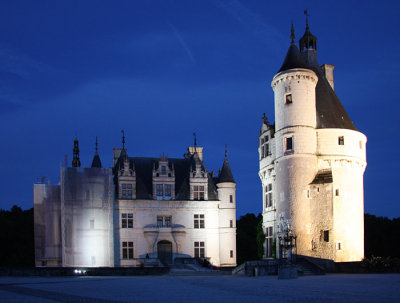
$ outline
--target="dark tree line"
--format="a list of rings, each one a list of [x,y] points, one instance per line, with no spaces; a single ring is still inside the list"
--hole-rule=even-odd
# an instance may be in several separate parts
[[[13,206],[10,211],[0,210],[0,266],[7,267],[34,267],[34,237],[33,208],[27,210],[23,210],[17,206]]]
[[[376,217],[375,215],[365,214],[364,217],[365,243],[365,257],[377,256],[384,257],[395,257],[400,258],[400,218],[389,219],[386,217]]]
[[[0,266],[19,267],[30,267],[34,266],[34,235],[33,208],[28,210],[23,210],[17,206],[13,206],[10,211],[0,210]],[[365,257],[370,258],[371,256],[390,257],[395,257],[400,258],[400,218],[389,219],[385,217],[376,217],[375,215],[365,214]],[[244,261],[261,259],[263,254],[263,244],[264,237],[262,229],[262,214],[257,215],[249,213],[237,219],[237,263],[241,265]]]

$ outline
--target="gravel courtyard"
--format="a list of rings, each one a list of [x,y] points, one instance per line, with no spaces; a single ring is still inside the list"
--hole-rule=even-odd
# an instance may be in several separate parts
[[[35,277],[0,277],[0,302],[102,302],[106,303],[117,302],[223,302],[231,303],[238,302],[391,302],[400,302],[400,274],[371,274],[367,275],[351,274],[331,274],[323,276],[308,276],[293,280],[278,280],[276,276],[258,277],[214,276],[173,276],[169,275],[159,276],[105,277],[57,277],[53,278]]]

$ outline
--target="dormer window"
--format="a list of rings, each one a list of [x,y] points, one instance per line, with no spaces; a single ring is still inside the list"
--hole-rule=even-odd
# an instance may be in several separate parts
[[[194,185],[193,188],[193,196],[194,200],[204,200],[205,194],[205,188],[204,186],[200,186]]]
[[[261,159],[267,157],[271,155],[270,151],[269,140],[269,136],[267,135],[260,139],[260,153]]]
[[[123,199],[133,199],[133,185],[130,183],[122,183],[121,186],[121,191],[120,198]]]
[[[161,166],[161,175],[166,175],[166,166],[162,165],[164,166]]]
[[[175,176],[174,163],[171,163],[171,167],[168,162],[168,159],[163,156],[158,162],[158,166],[156,169],[156,162],[153,163],[153,199],[158,200],[171,200],[175,199]]]

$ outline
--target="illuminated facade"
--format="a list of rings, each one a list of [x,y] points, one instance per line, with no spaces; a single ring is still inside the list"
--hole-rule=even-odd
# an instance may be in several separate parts
[[[103,168],[97,150],[90,168],[80,168],[78,140],[75,140],[72,167],[61,167],[61,182],[55,186],[42,181],[34,185],[35,249],[36,266],[101,267],[156,265],[160,262],[167,264],[174,263],[179,258],[205,258],[215,266],[236,266],[236,186],[226,154],[218,177],[206,170],[203,161],[203,147],[190,147],[184,157],[171,159],[163,156],[159,158],[129,157],[125,148],[113,149],[113,168]]]
[[[282,66],[272,80],[271,86],[274,92],[275,116],[275,124],[270,124],[265,116],[259,138],[259,173],[263,189],[263,226],[266,234],[265,251],[266,258],[285,253],[279,241],[288,227],[296,238],[296,254],[339,262],[350,261],[360,261],[364,255],[364,230],[363,217],[364,213],[363,176],[366,166],[366,136],[357,130],[334,91],[333,70],[334,66],[327,64],[320,66],[317,61],[317,38],[312,35],[307,22],[305,34],[300,40],[300,51],[294,40],[294,31],[292,27],[292,41]]]

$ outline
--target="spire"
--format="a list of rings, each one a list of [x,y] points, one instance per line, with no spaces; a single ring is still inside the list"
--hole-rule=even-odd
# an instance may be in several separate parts
[[[98,139],[96,135],[95,152],[95,153],[92,163],[92,167],[91,165],[92,169],[94,167],[101,168],[102,166],[100,158],[98,152]]]
[[[122,149],[125,149],[125,134],[124,130],[121,130],[122,136]]]
[[[309,15],[307,10],[305,10],[304,13],[306,17],[306,28],[305,33],[299,42],[300,42],[300,51],[313,50],[317,51],[317,38],[313,35],[311,34],[309,26],[308,19]]]
[[[80,167],[81,165],[79,157],[79,142],[76,136],[74,140],[73,156],[72,167]]]
[[[294,32],[294,27],[292,22],[291,29],[291,44],[289,48],[283,63],[279,71],[278,72],[286,71],[287,70],[297,68],[309,68],[304,60],[301,55],[299,49],[298,49],[296,44],[294,41],[295,37]]]
[[[235,183],[228,160],[227,155],[227,145],[225,145],[225,157],[222,168],[219,172],[218,181],[218,183],[228,182]]]
[[[292,21],[291,28],[291,39],[292,41],[291,42],[292,44],[295,43],[295,35],[293,22]]]

